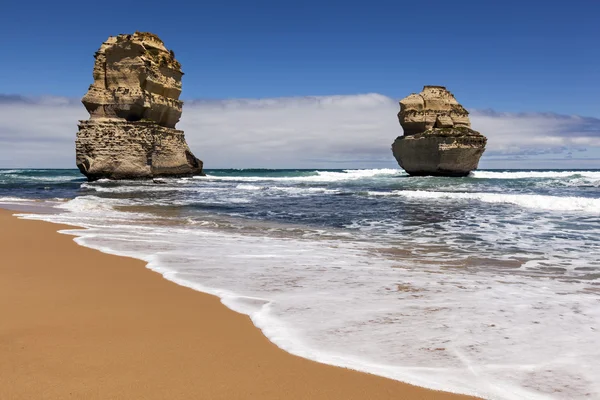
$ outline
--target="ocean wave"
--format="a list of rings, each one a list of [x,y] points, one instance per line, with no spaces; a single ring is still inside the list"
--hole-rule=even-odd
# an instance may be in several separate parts
[[[305,195],[316,194],[337,194],[341,191],[334,189],[329,189],[321,187],[307,187],[285,186],[263,186],[248,184],[238,184],[235,188],[237,189],[251,191],[260,191],[281,192],[292,195],[300,195],[307,194]]]
[[[517,179],[540,178],[554,179],[575,178],[586,178],[596,180],[600,180],[600,171],[504,171],[500,172],[492,171],[484,171],[478,170],[472,172],[470,176],[473,178],[484,179]]]
[[[10,204],[19,203],[27,203],[34,202],[37,200],[24,198],[12,197],[0,197],[0,203],[12,203]]]
[[[214,169],[216,170],[206,169],[204,171],[205,173],[218,172],[235,173],[239,174],[250,173],[280,173],[284,171],[291,173],[300,173],[309,171],[311,170],[293,169],[287,169],[289,170],[281,169],[259,168],[232,168],[230,169]]]
[[[194,179],[206,179],[214,181],[238,181],[245,182],[276,181],[303,182],[332,182],[362,179],[387,176],[406,175],[404,171],[397,169],[363,169],[359,170],[327,171],[314,171],[314,174],[301,176],[226,176],[208,175],[205,177],[194,177]]]
[[[270,188],[272,189],[284,192],[290,194],[317,194],[315,193],[324,194],[336,194],[340,193],[340,190],[323,188],[319,187],[310,187],[306,188],[302,187],[301,188],[297,187],[278,187],[277,186]]]
[[[48,183],[59,183],[64,182],[64,183],[80,181],[84,178],[77,177],[72,175],[38,176],[26,175],[27,170],[4,170],[0,172],[0,176],[2,176],[4,181],[9,183],[11,182],[23,184],[24,183],[35,183],[39,182]]]
[[[22,176],[18,176],[19,181],[20,180],[26,181],[45,182],[49,182],[47,183],[54,182],[75,182],[80,181],[83,179],[81,178],[76,178],[72,176],[64,176],[42,177]]]
[[[236,189],[249,190],[251,191],[266,190],[270,188],[267,186],[261,186],[249,184],[240,184],[236,186]]]
[[[79,186],[83,189],[93,190],[97,192],[110,193],[125,193],[148,192],[161,192],[184,191],[197,191],[197,188],[172,186],[168,185],[150,184],[126,185],[104,186],[91,183],[84,183]]]
[[[366,193],[371,196],[399,196],[407,198],[416,199],[447,200],[476,200],[488,203],[503,204],[513,204],[523,207],[543,210],[558,211],[574,211],[600,214],[600,199],[595,198],[575,197],[566,197],[542,195],[516,194],[490,193],[471,193],[439,192],[414,190],[396,190],[387,192],[370,191]]]
[[[115,199],[95,196],[93,195],[87,195],[85,196],[80,196],[61,204],[57,206],[57,208],[68,211],[75,214],[91,215],[92,213],[95,217],[104,216],[110,216],[106,212],[115,213],[121,213],[114,208],[120,206],[129,206],[137,204],[131,200],[123,199]],[[135,217],[136,213],[130,212],[121,212],[124,215]]]

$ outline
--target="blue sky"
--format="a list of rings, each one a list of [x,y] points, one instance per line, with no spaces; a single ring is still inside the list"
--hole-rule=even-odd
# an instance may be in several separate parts
[[[105,3],[74,1],[43,2],[25,1],[3,4],[0,42],[3,56],[0,65],[0,95],[40,96],[79,99],[92,81],[93,54],[108,36],[138,30],[157,33],[175,53],[185,72],[182,99],[265,99],[349,95],[376,93],[396,100],[429,84],[446,85],[467,108],[505,113],[551,113],[600,118],[600,22],[600,2],[594,1],[437,1],[300,1],[248,1]],[[588,154],[600,157],[600,150],[591,145]]]
[[[144,30],[156,32],[176,54],[186,71],[183,98],[252,98],[369,93],[376,92],[398,99],[426,84],[444,84],[472,108],[491,108],[503,111],[547,111],[600,117],[599,88],[600,38],[600,2],[594,1],[437,1],[275,1],[242,1],[103,3],[72,1],[45,2],[15,1],[3,5],[3,20],[0,26],[3,54],[11,54],[10,61],[1,64],[0,89],[6,94],[82,96],[90,83],[94,52],[109,35]]]

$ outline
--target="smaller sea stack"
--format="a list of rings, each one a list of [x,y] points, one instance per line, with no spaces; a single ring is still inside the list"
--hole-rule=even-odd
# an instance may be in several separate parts
[[[404,131],[404,135],[398,137],[392,145],[393,154],[400,166],[408,173],[415,176],[465,176],[478,167],[479,160],[485,149],[487,138],[471,128],[468,112],[444,86],[424,86],[423,91],[419,93],[413,93],[400,101],[399,121]]]
[[[106,179],[145,179],[158,177],[203,175],[203,163],[193,155],[186,142],[183,131],[174,128],[181,116],[183,102],[178,99],[182,89],[181,80],[183,73],[173,51],[169,51],[155,34],[144,32],[136,32],[132,34],[122,34],[108,39],[95,54],[94,81],[82,101],[90,115],[90,120],[80,121],[76,142],[76,165],[89,180]]]

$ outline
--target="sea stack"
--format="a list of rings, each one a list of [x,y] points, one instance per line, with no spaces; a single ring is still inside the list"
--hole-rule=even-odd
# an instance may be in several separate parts
[[[401,167],[410,175],[419,176],[431,175],[436,176],[465,176],[478,167],[479,160],[485,149],[487,138],[471,128],[468,112],[444,86],[424,86],[423,91],[419,93],[413,93],[400,101],[399,121],[404,131],[404,135],[398,137],[392,145],[393,154]]]
[[[169,51],[155,34],[144,32],[137,32],[108,38],[96,53],[93,73],[94,81],[82,101],[90,115],[90,119],[80,122],[76,142],[76,165],[89,180],[106,179],[142,179],[159,177],[203,175],[203,163],[193,155],[186,142],[183,131],[174,128],[181,116],[183,103],[179,98],[182,88],[181,80],[183,73],[173,51]]]

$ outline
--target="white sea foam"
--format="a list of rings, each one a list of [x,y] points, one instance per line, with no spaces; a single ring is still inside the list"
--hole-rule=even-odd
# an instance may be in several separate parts
[[[368,194],[372,196],[399,196],[414,199],[439,200],[447,201],[460,200],[476,200],[488,203],[503,204],[512,204],[524,207],[541,210],[564,211],[585,212],[595,214],[600,214],[600,199],[596,198],[573,197],[521,194],[487,193],[466,193],[405,190],[397,190],[393,191],[369,191]]]
[[[309,195],[317,193],[324,194],[335,194],[341,191],[334,189],[329,189],[321,187],[311,187],[279,186],[263,186],[247,184],[237,184],[236,189],[252,191],[263,191],[278,192],[282,192],[288,195]]]
[[[248,184],[240,184],[236,186],[236,189],[249,190],[265,190],[269,188],[267,186],[263,186]]]
[[[0,197],[0,203],[9,203],[13,204],[28,203],[34,202],[36,200],[31,199],[12,197],[7,196],[5,197]]]
[[[110,224],[115,224],[115,221],[133,221],[150,217],[146,214],[137,212],[115,210],[115,206],[132,206],[137,204],[133,200],[123,199],[119,199],[101,198],[97,196],[90,195],[86,196],[81,196],[66,202],[55,205],[55,208],[69,212],[61,215],[61,216],[75,225],[80,225],[81,223],[93,221],[100,223],[100,221],[111,221]]]
[[[467,393],[491,399],[583,399],[600,397],[600,386],[594,370],[600,362],[598,339],[600,316],[597,294],[587,291],[587,283],[538,278],[521,274],[500,274],[495,267],[468,274],[459,268],[449,269],[437,256],[442,250],[420,249],[418,240],[408,247],[419,256],[389,258],[374,255],[380,243],[328,240],[287,239],[231,233],[205,228],[210,222],[183,226],[143,225],[142,214],[118,212],[113,207],[132,204],[131,200],[83,196],[61,206],[69,213],[25,217],[80,225],[91,229],[76,232],[78,243],[109,253],[140,258],[148,262],[148,266],[176,283],[219,296],[227,307],[247,314],[272,342],[291,353],[326,363],[360,370],[436,389]],[[453,229],[465,229],[459,225],[444,228],[450,237]],[[413,196],[439,196],[412,190]],[[523,269],[535,268],[534,264],[525,263]],[[240,189],[257,193],[262,189]],[[490,225],[489,234],[493,235],[494,227]],[[394,191],[383,195],[398,195]]]
[[[313,175],[297,176],[235,176],[224,176],[208,175],[205,177],[194,177],[194,179],[205,179],[217,181],[238,181],[245,182],[276,181],[299,182],[332,182],[352,180],[386,176],[396,176],[407,175],[404,171],[396,169],[366,169],[362,170],[345,170],[341,172],[329,171],[316,171]]]
[[[0,170],[0,175],[4,175],[4,178],[12,179],[16,179],[21,181],[36,182],[66,182],[71,181],[75,179],[72,175],[65,175],[43,176],[32,176],[23,174],[31,170]]]
[[[59,208],[75,213],[90,213],[101,214],[109,211],[109,214],[115,214],[119,212],[113,209],[113,205],[126,205],[121,201],[114,199],[104,198],[90,195],[88,196],[81,196],[71,200],[59,206]]]
[[[179,187],[175,186],[144,183],[125,185],[117,185],[108,187],[99,185],[92,183],[84,183],[79,187],[86,189],[93,190],[97,192],[112,193],[124,193],[147,192],[161,192],[178,191],[183,192],[187,191],[191,192],[200,190],[199,188],[187,187]]]
[[[290,186],[260,185],[245,183],[238,184],[233,188],[224,188],[206,187],[202,185],[196,186],[184,186],[180,184],[172,185],[160,185],[145,183],[132,184],[128,185],[103,186],[91,183],[82,183],[80,187],[83,189],[91,190],[102,193],[132,193],[155,192],[177,192],[203,195],[213,195],[217,192],[234,192],[236,189],[243,192],[266,191],[290,195],[309,195],[317,193],[322,193],[335,194],[340,192],[339,190],[316,187],[300,187]],[[244,200],[238,198],[238,202],[249,201],[248,199]],[[184,203],[194,202],[193,198],[191,200]],[[229,197],[223,200],[232,199]]]
[[[65,175],[63,176],[47,176],[49,177],[42,176],[38,176],[34,177],[30,176],[19,176],[20,179],[28,181],[41,182],[46,182],[50,183],[75,181],[80,179],[74,177],[69,175]]]
[[[340,190],[334,189],[328,189],[320,187],[279,187],[275,186],[270,188],[270,189],[284,192],[288,194],[313,194],[317,193],[326,194],[335,194],[340,193]]]
[[[596,180],[600,180],[600,171],[505,171],[501,172],[476,170],[471,173],[471,177],[483,179],[524,179],[537,178],[556,179],[561,178],[582,177]]]

